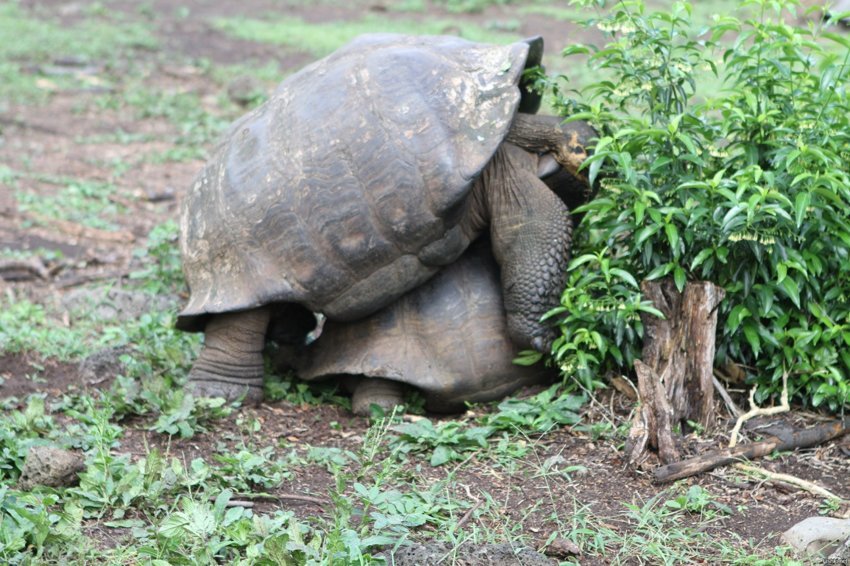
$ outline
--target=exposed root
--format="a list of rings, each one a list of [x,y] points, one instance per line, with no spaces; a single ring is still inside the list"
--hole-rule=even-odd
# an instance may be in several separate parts
[[[730,433],[729,448],[735,447],[740,430],[744,422],[758,416],[768,416],[790,411],[787,382],[787,372],[784,372],[782,378],[783,386],[781,396],[780,405],[767,408],[761,408],[756,405],[754,398],[756,388],[754,387],[750,392],[749,398],[750,410],[746,413],[739,416],[734,427]]]

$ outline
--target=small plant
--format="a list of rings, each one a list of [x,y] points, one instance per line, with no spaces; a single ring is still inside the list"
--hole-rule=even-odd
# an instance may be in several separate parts
[[[215,472],[227,487],[242,492],[250,492],[257,488],[270,489],[276,487],[283,481],[291,477],[291,473],[287,470],[288,466],[286,461],[272,459],[273,449],[270,445],[258,450],[251,450],[244,448],[235,453],[219,454],[214,457],[222,464]]]
[[[423,417],[410,422],[395,425],[390,429],[401,434],[394,443],[402,453],[425,451],[431,451],[430,464],[434,466],[439,466],[450,461],[463,459],[462,453],[482,448],[487,448],[488,444],[487,440],[495,430],[490,427],[466,427],[464,423],[457,421],[445,421],[435,425],[428,419]]]
[[[495,430],[504,430],[510,432],[520,432],[530,434],[540,434],[548,432],[558,426],[578,424],[580,417],[577,413],[586,400],[580,396],[570,395],[563,392],[560,385],[556,384],[528,399],[509,398],[499,403],[497,412],[487,416],[484,420],[486,426]]]
[[[727,515],[732,513],[731,509],[727,506],[714,500],[709,492],[697,485],[692,485],[686,493],[679,496],[672,500],[668,500],[663,504],[669,509],[685,511],[698,514],[704,519],[711,519],[715,517],[719,514]]]
[[[141,288],[154,294],[180,292],[185,286],[178,243],[179,227],[175,221],[170,220],[153,228],[148,235],[146,246],[134,251],[134,256],[144,267],[131,273],[129,278],[140,282]]]

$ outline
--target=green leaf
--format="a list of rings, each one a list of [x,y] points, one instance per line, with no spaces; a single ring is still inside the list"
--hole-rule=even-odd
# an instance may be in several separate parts
[[[519,355],[512,360],[512,363],[522,366],[530,366],[538,362],[543,358],[543,354],[539,352],[531,350],[520,351]]]
[[[676,265],[674,269],[674,281],[679,292],[683,292],[687,282],[687,278],[685,270],[680,266]]]
[[[795,214],[795,220],[797,228],[801,227],[804,218],[810,202],[810,196],[808,192],[802,192],[797,195],[794,202]]]
[[[744,320],[752,314],[747,307],[743,305],[736,305],[732,310],[727,320],[727,323],[730,333],[734,333],[738,328],[742,322]]]
[[[441,444],[436,447],[434,451],[430,460],[430,466],[436,467],[446,463],[451,460],[454,451],[446,445]]]
[[[615,276],[624,281],[636,289],[639,289],[639,285],[637,281],[634,276],[630,273],[622,269],[618,268],[611,268],[609,272],[612,276]]]
[[[758,331],[754,323],[749,322],[744,325],[743,330],[745,336],[753,352],[753,355],[757,358],[760,352],[760,345],[761,343]]]
[[[650,237],[657,233],[661,227],[660,225],[651,225],[645,227],[639,231],[637,236],[635,240],[635,244],[639,246]]]
[[[791,277],[786,277],[781,284],[782,287],[790,298],[797,308],[800,308],[800,301],[799,288],[795,280]]]
[[[674,251],[674,255],[677,255],[679,236],[678,231],[675,225],[669,223],[664,226],[667,237],[670,244],[671,249]]]
[[[691,263],[690,270],[693,271],[700,265],[708,258],[713,254],[714,250],[713,248],[706,248],[701,251],[697,255]]]

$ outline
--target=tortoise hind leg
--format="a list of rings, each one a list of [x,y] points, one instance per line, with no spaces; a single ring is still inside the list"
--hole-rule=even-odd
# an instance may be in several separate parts
[[[209,397],[223,397],[229,402],[245,395],[244,401],[247,405],[262,402],[263,392],[263,358],[262,354],[265,343],[265,336],[270,316],[268,307],[247,311],[214,315],[206,325],[204,347],[189,374],[187,389],[196,396]]]
[[[359,416],[370,416],[370,407],[373,403],[378,406],[387,414],[391,413],[395,406],[403,404],[403,393],[404,389],[401,383],[387,379],[363,377],[355,384],[352,396],[352,412]]]

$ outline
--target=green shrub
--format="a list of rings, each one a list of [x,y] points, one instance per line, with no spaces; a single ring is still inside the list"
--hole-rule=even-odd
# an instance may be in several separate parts
[[[592,76],[602,77],[584,90],[587,102],[575,105],[557,93],[563,112],[596,123],[602,135],[588,165],[591,178],[603,173],[600,197],[585,206],[563,306],[569,313],[553,351],[561,367],[586,378],[610,366],[628,365],[639,353],[643,332],[637,312],[644,309],[635,281],[672,277],[680,290],[690,280],[711,280],[728,292],[719,310],[717,359],[730,358],[748,368],[760,401],[777,392],[787,372],[792,393],[808,404],[838,410],[850,401],[850,309],[846,298],[850,296],[850,184],[846,166],[850,152],[850,103],[846,87],[850,39],[827,32],[831,23],[794,28],[793,4],[784,0],[754,0],[741,4],[751,17],[717,16],[709,27],[695,31],[690,22],[691,5],[678,2],[666,13],[647,13],[642,2],[619,2],[608,14],[585,23],[606,33],[611,39],[603,48],[575,46],[565,54],[587,54]],[[596,353],[578,361],[576,351]]]

